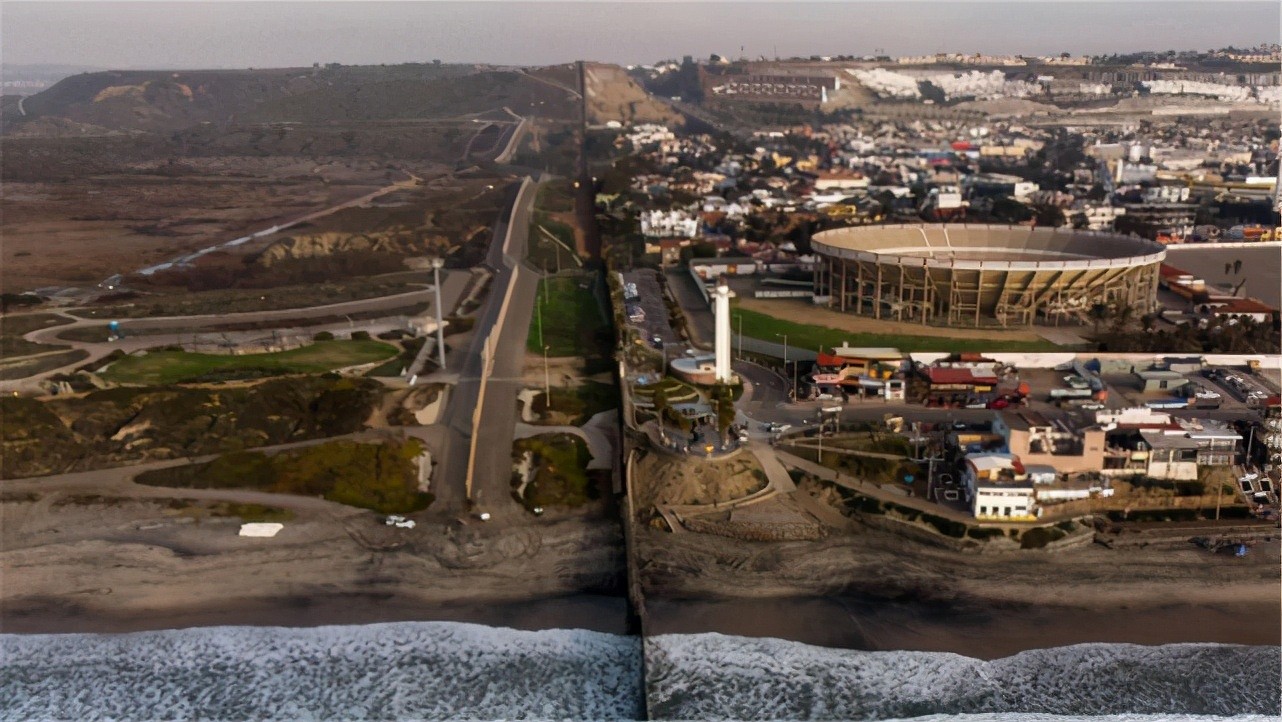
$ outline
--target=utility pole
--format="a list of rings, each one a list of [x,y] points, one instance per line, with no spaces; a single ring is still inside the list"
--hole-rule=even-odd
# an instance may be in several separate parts
[[[548,362],[548,353],[549,347],[545,344],[543,347],[543,354],[545,377],[545,399],[548,410],[551,411],[550,380],[550,376]]]
[[[541,312],[543,303],[541,298],[536,298],[537,327],[538,333],[538,344],[546,349],[544,345],[543,328],[542,329]]]
[[[440,270],[444,264],[444,260],[440,258],[432,258],[430,262],[434,276],[434,302],[436,321],[438,363],[440,370],[444,371],[446,366],[440,286]]]

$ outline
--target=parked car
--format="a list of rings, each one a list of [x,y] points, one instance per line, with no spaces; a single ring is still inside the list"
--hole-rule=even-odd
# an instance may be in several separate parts
[[[987,408],[998,410],[1008,408],[1011,404],[1010,400],[999,398],[988,403]]]

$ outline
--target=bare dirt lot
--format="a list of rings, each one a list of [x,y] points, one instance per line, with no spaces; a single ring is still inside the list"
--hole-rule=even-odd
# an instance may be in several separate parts
[[[115,273],[127,272],[267,228],[277,222],[363,195],[385,184],[386,169],[363,163],[348,164],[312,163],[290,158],[265,159],[209,158],[208,167],[175,176],[123,173],[55,183],[9,182],[0,207],[4,220],[4,241],[0,263],[0,284],[11,293],[47,286],[94,284]]]

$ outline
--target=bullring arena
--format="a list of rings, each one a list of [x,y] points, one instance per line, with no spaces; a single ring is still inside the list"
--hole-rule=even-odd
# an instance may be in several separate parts
[[[1137,315],[1155,310],[1160,266],[1166,249],[1154,241],[1108,233],[1020,226],[950,224],[916,224],[843,228],[816,233],[811,244],[818,257],[815,275],[815,299],[837,309],[882,319],[961,326],[1004,326],[1088,322],[1087,314],[1097,303],[1131,307]]]

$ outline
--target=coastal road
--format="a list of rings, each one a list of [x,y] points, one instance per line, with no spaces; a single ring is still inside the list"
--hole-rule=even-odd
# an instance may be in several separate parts
[[[439,482],[433,485],[438,509],[452,515],[467,510],[469,482],[478,510],[505,515],[519,511],[510,496],[511,452],[517,418],[516,395],[521,387],[520,376],[539,275],[521,263],[527,248],[529,222],[538,186],[527,180],[518,191],[509,213],[497,222],[485,264],[495,271],[487,298],[476,322],[471,346],[451,370],[458,377],[444,416],[447,430],[436,475]],[[492,349],[493,364],[485,363]]]

